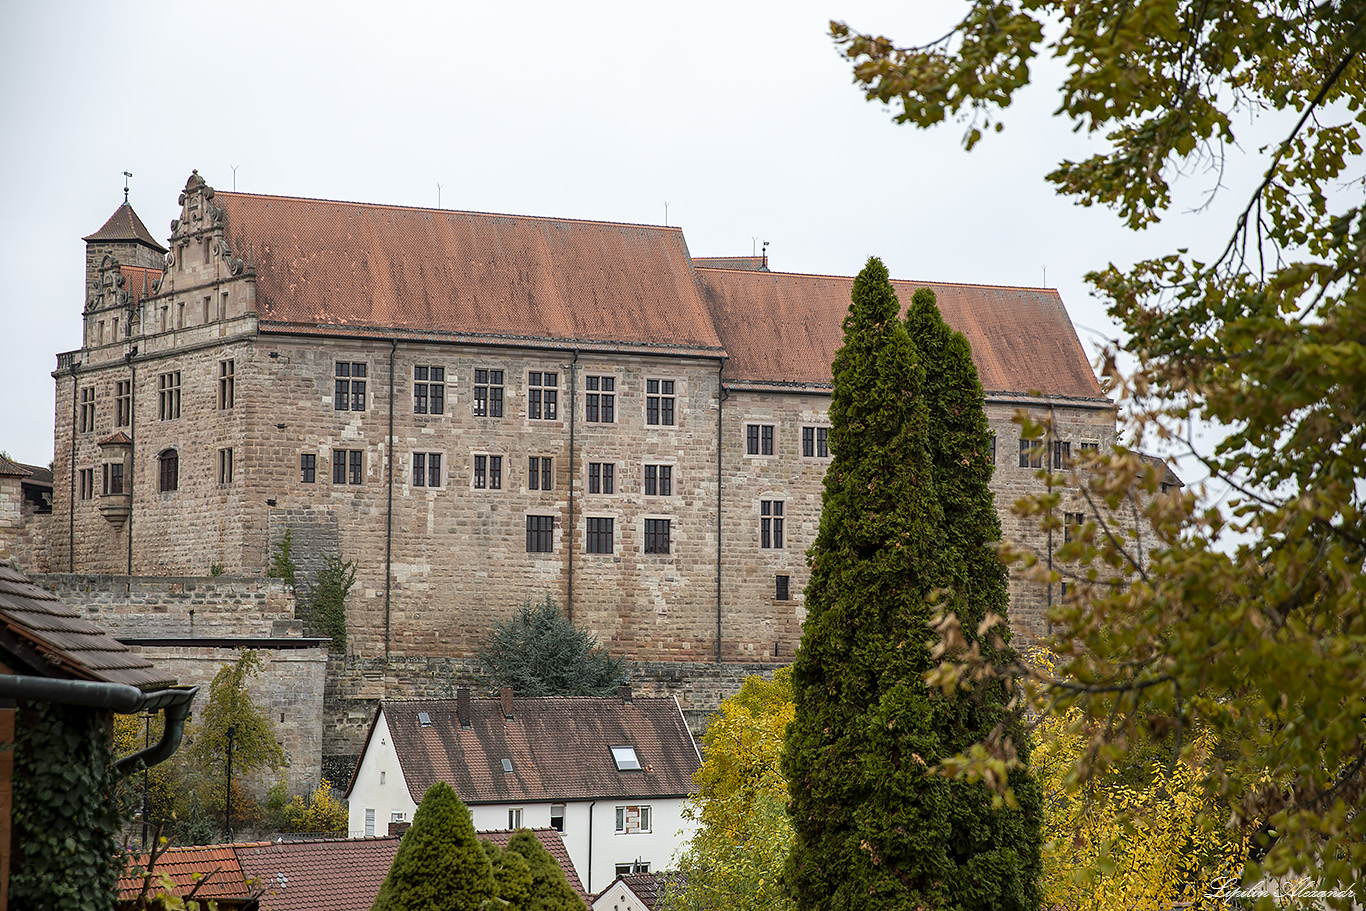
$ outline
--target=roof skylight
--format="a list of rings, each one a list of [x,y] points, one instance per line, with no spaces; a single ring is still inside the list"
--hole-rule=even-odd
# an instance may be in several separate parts
[[[510,774],[513,770],[513,764],[511,758],[503,758],[501,761],[503,771]]]
[[[425,712],[418,712],[417,718],[420,726],[430,726],[432,722],[429,713]]]
[[[640,770],[642,767],[633,746],[626,745],[624,746],[611,746],[610,748],[617,770],[621,771],[634,770]]]

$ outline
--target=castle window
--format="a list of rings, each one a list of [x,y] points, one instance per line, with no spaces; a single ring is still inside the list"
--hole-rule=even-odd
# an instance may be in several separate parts
[[[644,466],[644,494],[648,496],[662,496],[666,497],[672,495],[672,465],[657,465],[649,464]]]
[[[364,411],[366,407],[366,387],[367,365],[362,362],[336,362],[335,367],[334,394],[334,410]]]
[[[363,484],[364,470],[364,450],[332,450],[332,461],[333,483],[339,485],[351,484],[358,485]]]
[[[300,477],[301,483],[313,484],[316,480],[316,454],[312,453],[302,453],[300,459]]]
[[[1019,468],[1041,468],[1043,464],[1043,444],[1038,438],[1030,439],[1021,437],[1019,441]]]
[[[829,427],[806,426],[802,428],[802,455],[806,458],[825,458],[829,457],[828,439]]]
[[[441,469],[442,457],[440,453],[424,453],[418,452],[413,454],[413,486],[420,487],[425,486],[433,488],[438,488],[442,486],[442,476]]]
[[[655,554],[666,555],[670,553],[670,541],[671,519],[656,519],[646,518],[644,522],[644,553],[649,554]]]
[[[117,342],[119,338],[119,319],[116,317],[112,319],[112,331],[113,341]]]
[[[1052,445],[1052,467],[1055,469],[1060,469],[1068,467],[1071,461],[1071,444],[1067,441],[1054,441]]]
[[[1099,450],[1099,444],[1095,442],[1090,442],[1084,441],[1080,443],[1080,449],[1082,453],[1097,453]]]
[[[989,436],[989,463],[995,466],[997,459],[997,436],[993,431]]]
[[[586,391],[585,398],[585,418],[586,422],[615,423],[615,376],[585,376]]]
[[[675,425],[675,380],[647,379],[646,384],[646,425]]]
[[[223,448],[218,451],[218,483],[221,485],[228,485],[232,483],[233,479],[233,448]]]
[[[131,381],[116,381],[116,427],[131,427],[132,412]]]
[[[761,548],[768,549],[783,549],[784,500],[762,500],[761,505]]]
[[[1082,527],[1085,524],[1086,518],[1084,513],[1064,513],[1064,543],[1068,543],[1075,538],[1079,538],[1081,533]]]
[[[91,386],[80,389],[79,428],[80,432],[93,432],[95,428],[95,388]]]
[[[503,381],[504,374],[503,370],[475,369],[474,374],[474,415],[482,417],[503,417],[504,392]]]
[[[414,366],[414,414],[444,414],[444,367],[434,366]]]
[[[124,489],[124,465],[121,461],[103,464],[103,496],[123,495]]]
[[[185,324],[185,306],[184,302],[178,302],[177,307],[176,329],[183,329]]]
[[[529,515],[526,519],[526,549],[528,553],[549,553],[553,551],[553,516]]]
[[[536,490],[549,491],[553,489],[553,461],[551,457],[534,457],[529,457],[528,490]]]
[[[229,359],[219,363],[218,407],[221,411],[234,408],[235,390],[235,360]]]
[[[474,456],[474,465],[473,486],[477,489],[484,489],[497,490],[502,488],[502,456],[478,454]]]
[[[786,574],[779,574],[775,576],[775,600],[782,601],[786,601],[791,600],[790,595],[790,576]]]
[[[158,378],[159,406],[159,420],[166,421],[180,418],[181,407],[181,375],[179,371],[160,374]]]
[[[557,419],[558,374],[553,372],[529,372],[528,377],[528,415],[529,419],[552,420]]]
[[[94,495],[94,472],[93,468],[86,468],[79,471],[79,496],[81,500],[90,500]]]
[[[588,492],[592,494],[615,494],[615,463],[601,462],[590,462],[588,468]]]
[[[170,448],[159,455],[159,492],[165,492],[178,490],[178,451]]]
[[[774,455],[774,425],[748,424],[746,428],[747,455]]]
[[[224,291],[221,295],[219,301],[217,315],[217,319],[222,321],[226,316],[227,307],[229,296],[229,292]]]
[[[592,554],[610,554],[614,552],[614,520],[609,517],[588,517],[586,527],[586,552]]]

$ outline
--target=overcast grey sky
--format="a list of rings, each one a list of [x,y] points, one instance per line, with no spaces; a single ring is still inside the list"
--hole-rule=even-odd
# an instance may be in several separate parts
[[[1235,161],[1218,204],[1206,214],[1176,214],[1158,230],[1132,235],[1106,210],[1080,208],[1055,195],[1042,178],[1060,158],[1088,155],[1097,147],[1055,118],[1050,66],[1006,115],[1007,129],[965,154],[959,124],[924,132],[894,125],[882,107],[865,102],[826,34],[831,17],[911,43],[942,35],[963,5],[953,0],[880,3],[851,0],[640,2],[369,3],[45,3],[10,4],[0,34],[1,178],[5,185],[0,251],[8,278],[0,351],[0,448],[23,462],[47,464],[53,453],[53,371],[57,353],[78,348],[83,291],[83,236],[99,228],[122,201],[123,170],[133,171],[130,200],[155,237],[163,240],[192,167],[219,188],[249,192],[426,206],[447,208],[657,224],[681,225],[693,255],[744,255],[767,239],[773,270],[854,275],[871,253],[883,257],[895,278],[1039,286],[1058,287],[1088,352],[1117,332],[1081,277],[1111,261],[1123,264],[1179,246],[1221,246],[1258,173],[1254,162]],[[1199,204],[1203,177],[1186,187],[1178,209]]]

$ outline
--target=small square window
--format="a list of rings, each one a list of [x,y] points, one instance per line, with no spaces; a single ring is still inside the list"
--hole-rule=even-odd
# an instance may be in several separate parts
[[[590,462],[588,468],[588,492],[592,494],[613,494],[615,490],[615,463],[608,463]]]
[[[534,456],[529,457],[527,485],[529,490],[534,491],[538,490],[549,491],[553,489],[553,459],[549,457],[539,457]]]
[[[665,497],[672,496],[672,465],[644,465],[644,495],[649,496],[660,496]]]
[[[442,486],[442,455],[438,453],[413,453],[412,476],[412,482],[414,487],[423,487],[438,488]]]

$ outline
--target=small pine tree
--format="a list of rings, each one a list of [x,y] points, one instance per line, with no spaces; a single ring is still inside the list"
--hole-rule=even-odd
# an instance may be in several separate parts
[[[924,675],[934,666],[929,647],[932,596],[943,590],[969,614],[1005,613],[1005,589],[998,565],[983,562],[1000,529],[981,512],[983,497],[990,512],[989,467],[957,465],[952,448],[970,442],[969,459],[986,445],[980,390],[963,346],[939,333],[924,306],[914,310],[908,325],[899,319],[899,304],[882,263],[873,257],[854,284],[844,343],[836,357],[830,414],[832,463],[827,471],[820,527],[813,549],[802,644],[793,667],[795,718],[789,729],[783,763],[791,791],[790,811],[796,837],[788,867],[788,880],[799,909],[907,908],[1037,909],[1038,794],[1021,781],[1022,809],[995,811],[987,788],[945,779],[932,772],[937,763],[982,738],[1007,714],[998,693],[960,693],[950,698],[925,686]]]
[[[405,832],[393,862],[376,898],[372,911],[476,911],[495,895],[495,884],[491,865],[477,838],[469,810],[447,783],[438,782],[429,788],[415,813],[411,827]]]
[[[487,840],[482,840],[482,846],[490,862],[496,887],[497,898],[508,903],[513,909],[525,909],[530,898],[533,881],[531,870],[527,860],[518,852],[502,848]]]
[[[582,911],[583,901],[569,884],[562,868],[531,831],[522,828],[510,838],[508,850],[520,854],[526,861],[530,869],[531,879],[529,897],[523,907],[524,911]]]
[[[548,596],[536,605],[525,604],[514,617],[494,629],[478,649],[478,657],[487,675],[498,685],[512,686],[521,696],[595,696],[615,694],[616,688],[627,679],[623,661],[612,657],[597,647],[597,639],[589,630],[576,626],[560,612],[553,599]]]

